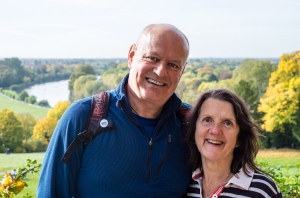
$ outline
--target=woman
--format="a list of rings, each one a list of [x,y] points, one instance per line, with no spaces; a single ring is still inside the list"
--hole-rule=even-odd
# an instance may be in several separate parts
[[[273,181],[262,172],[255,163],[254,160],[258,151],[258,126],[253,122],[246,104],[237,95],[226,89],[208,90],[200,96],[190,114],[186,131],[186,140],[188,141],[190,152],[189,162],[194,171],[191,183],[187,193],[187,197],[214,198],[237,197],[266,198],[264,197],[281,198],[282,196],[279,190]]]

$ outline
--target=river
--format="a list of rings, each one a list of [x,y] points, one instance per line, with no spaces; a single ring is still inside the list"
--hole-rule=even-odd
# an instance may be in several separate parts
[[[61,81],[51,82],[40,84],[35,85],[30,87],[24,90],[30,95],[36,96],[37,97],[37,101],[46,100],[47,100],[50,106],[53,107],[60,101],[69,101],[69,95],[70,91],[68,89],[68,80],[63,80]]]

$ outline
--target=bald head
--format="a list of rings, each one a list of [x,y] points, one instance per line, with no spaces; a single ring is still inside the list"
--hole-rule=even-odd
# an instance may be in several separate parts
[[[164,39],[168,39],[172,38],[176,42],[180,41],[179,43],[182,45],[178,46],[183,48],[186,54],[186,61],[188,57],[189,51],[189,43],[187,38],[179,29],[174,26],[170,24],[152,24],[145,27],[138,38],[136,44],[137,48],[139,48],[139,46],[143,46],[144,44],[149,42],[150,40],[155,38],[156,39],[156,43],[159,44],[159,41]]]
[[[127,90],[129,100],[134,109],[143,110],[137,113],[148,118],[152,118],[156,117],[166,102],[174,93],[186,66],[189,50],[189,42],[183,33],[174,26],[167,24],[153,24],[144,28],[136,43],[131,45],[128,55],[128,66],[130,69]],[[149,109],[153,110],[154,114],[148,115]]]

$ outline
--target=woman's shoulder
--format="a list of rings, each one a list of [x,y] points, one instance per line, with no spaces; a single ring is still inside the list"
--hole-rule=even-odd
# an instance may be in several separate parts
[[[262,198],[267,198],[265,197],[274,198],[282,198],[282,193],[281,195],[280,191],[273,180],[268,176],[262,173],[255,171],[251,172],[251,177],[249,181],[250,182],[248,187],[247,188],[243,188],[239,185],[234,185],[232,184],[225,187],[223,192],[220,197],[240,197],[245,196],[243,197]],[[246,179],[243,177],[244,178],[239,177],[238,182],[243,183],[242,179]]]
[[[251,183],[250,189],[257,189],[261,191],[263,193],[265,193],[271,197],[282,197],[279,189],[271,177],[267,176],[266,174],[260,173],[256,171],[255,172],[253,176],[253,179]],[[274,196],[277,195],[279,196]]]

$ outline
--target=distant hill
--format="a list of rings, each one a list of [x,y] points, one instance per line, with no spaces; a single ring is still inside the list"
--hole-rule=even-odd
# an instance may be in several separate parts
[[[0,93],[0,111],[1,111],[5,108],[9,109],[13,111],[17,114],[22,113],[27,113],[31,114],[37,119],[41,119],[45,118],[49,109],[32,105],[16,100],[10,98]]]

